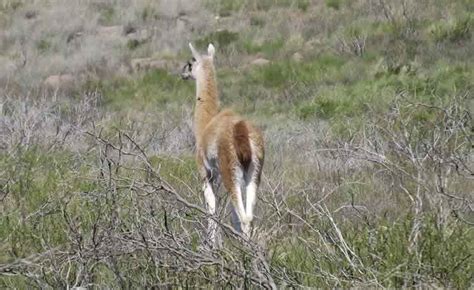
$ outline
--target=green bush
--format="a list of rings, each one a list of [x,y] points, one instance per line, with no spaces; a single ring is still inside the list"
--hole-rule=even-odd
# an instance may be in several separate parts
[[[266,21],[264,17],[260,16],[257,16],[253,15],[255,16],[251,16],[250,21],[250,25],[259,27],[263,27],[265,25]]]
[[[297,7],[304,12],[306,12],[308,9],[310,5],[310,0],[301,0],[297,1]]]
[[[437,42],[448,41],[453,42],[457,42],[469,39],[472,35],[473,17],[469,15],[462,18],[458,18],[452,21],[448,22],[443,22],[437,23],[432,26],[430,31],[433,39]]]
[[[23,6],[24,4],[22,0],[5,0],[7,1],[3,1],[1,5],[0,3],[0,11],[3,10],[3,11],[16,10]]]
[[[135,39],[132,39],[127,41],[127,48],[131,50],[133,50],[139,47],[140,46],[140,42],[139,41]]]
[[[420,273],[412,274],[416,265],[415,257],[409,252],[408,247],[412,221],[412,216],[405,216],[393,222],[381,221],[372,221],[372,225],[361,225],[353,224],[344,226],[343,231],[345,240],[352,249],[357,257],[361,257],[361,262],[367,269],[371,269],[378,279],[383,279],[385,287],[401,288],[408,276],[413,275],[411,279],[416,280],[418,275],[423,276],[427,275],[436,279],[433,283],[447,287],[466,288],[471,283],[470,270],[472,266],[472,258],[470,254],[472,247],[469,242],[473,235],[464,224],[455,223],[450,233],[436,228],[433,217],[425,217],[424,228],[421,234],[422,239],[417,250],[421,252],[422,264],[430,267],[422,267]],[[353,279],[361,274],[353,272],[342,252],[337,245],[337,237],[332,235],[330,225],[323,221],[319,221],[315,226],[323,233],[329,233],[327,242],[332,249],[325,249],[325,255],[311,247],[327,248],[322,241],[306,234],[302,234],[300,239],[286,238],[271,246],[273,253],[271,263],[277,267],[285,267],[288,274],[304,286],[311,287],[331,287],[335,285],[348,286],[352,284],[335,280],[332,285],[327,279],[323,279],[324,275],[338,275],[342,272],[351,273]]]
[[[245,0],[235,0],[237,1],[229,0],[206,0],[205,5],[212,11],[222,17],[226,17],[231,15],[234,12],[238,11],[242,9],[245,3]]]
[[[246,53],[251,54],[264,53],[265,57],[272,58],[278,55],[279,52],[281,52],[285,45],[285,42],[283,38],[275,38],[277,39],[267,40],[262,43],[256,44],[252,39],[248,39],[244,40],[240,43]]]
[[[341,7],[342,1],[340,0],[325,0],[326,6],[330,8],[332,8],[336,10],[339,10]]]
[[[111,5],[104,5],[106,4],[98,6],[100,7],[100,15],[99,22],[104,25],[109,25],[113,24],[113,22],[115,15],[116,12],[113,6]]]
[[[49,51],[52,45],[50,41],[46,39],[42,39],[38,41],[36,45],[37,49],[42,53]]]
[[[319,117],[320,118],[326,119],[332,117],[337,112],[338,108],[343,105],[337,103],[337,101],[329,99],[323,98],[317,98],[314,104],[309,107],[304,107],[300,109],[301,115],[304,119],[308,118],[311,115],[315,115]]]
[[[239,38],[239,33],[230,31],[228,30],[220,30],[222,31],[217,31],[209,34],[204,37],[197,40],[196,41],[196,45],[199,47],[207,47],[208,43],[212,43],[215,45],[220,49],[223,49],[228,46],[232,43],[236,42]]]

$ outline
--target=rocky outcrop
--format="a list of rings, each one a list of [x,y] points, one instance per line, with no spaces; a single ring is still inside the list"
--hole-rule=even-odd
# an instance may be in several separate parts
[[[270,61],[264,58],[258,58],[250,62],[250,65],[255,66],[261,66],[266,65],[270,63]]]
[[[170,71],[171,70],[175,70],[178,65],[175,61],[161,59],[147,58],[137,58],[131,60],[130,64],[133,71],[134,72],[146,71],[156,69],[161,69]]]
[[[43,82],[44,86],[49,88],[58,89],[71,88],[74,84],[76,80],[73,75],[69,74],[62,74],[58,75],[52,75],[46,78],[47,79]]]

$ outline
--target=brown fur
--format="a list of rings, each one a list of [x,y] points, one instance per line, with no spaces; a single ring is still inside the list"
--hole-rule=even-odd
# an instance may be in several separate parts
[[[200,174],[204,180],[212,180],[212,170],[218,170],[225,188],[230,194],[234,208],[241,208],[242,221],[247,227],[252,218],[245,215],[245,209],[238,205],[242,198],[239,188],[249,181],[245,178],[250,178],[258,186],[263,165],[264,153],[264,144],[261,132],[250,123],[230,110],[223,110],[219,112],[219,101],[213,61],[212,57],[203,56],[201,60],[201,71],[195,75],[196,81],[196,104],[194,118],[196,145],[196,159]]]
[[[249,140],[249,134],[248,129],[244,121],[238,121],[234,126],[234,147],[236,151],[237,157],[241,165],[243,166],[244,170],[248,169],[252,158],[252,154]]]
[[[224,187],[230,194],[231,198],[235,203],[238,198],[235,191],[235,186],[236,182],[235,178],[234,169],[240,167],[245,171],[247,171],[252,160],[252,154],[254,154],[258,160],[257,169],[257,185],[259,184],[264,158],[264,144],[261,132],[239,116],[230,110],[226,109],[215,115],[207,125],[201,135],[195,135],[198,141],[197,156],[197,161],[202,177],[206,178],[209,174],[203,165],[203,160],[210,156],[209,148],[216,144],[218,153],[218,165]],[[250,142],[254,143],[255,152],[251,152]]]

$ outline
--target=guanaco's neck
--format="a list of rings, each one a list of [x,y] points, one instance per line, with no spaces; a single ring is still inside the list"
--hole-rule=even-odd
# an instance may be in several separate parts
[[[203,64],[203,74],[197,76],[196,81],[196,105],[194,118],[195,124],[195,134],[197,142],[200,143],[200,139],[203,135],[204,129],[214,116],[218,114],[219,108],[219,100],[218,96],[217,85],[213,63],[209,61],[205,61]]]

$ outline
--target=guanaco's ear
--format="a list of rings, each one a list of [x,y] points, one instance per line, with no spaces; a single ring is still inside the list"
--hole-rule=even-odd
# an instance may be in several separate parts
[[[215,53],[215,48],[211,42],[208,46],[208,55],[212,58],[214,57]]]
[[[200,61],[201,57],[200,55],[195,49],[192,45],[193,44],[189,43],[189,46],[191,50],[193,57],[198,61]]]

